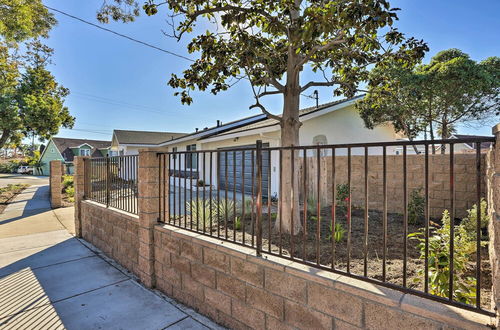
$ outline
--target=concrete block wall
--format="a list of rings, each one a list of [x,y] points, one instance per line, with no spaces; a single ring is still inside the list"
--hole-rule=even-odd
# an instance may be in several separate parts
[[[50,174],[49,178],[50,190],[50,200],[52,208],[58,208],[62,206],[62,176],[65,172],[64,171],[64,165],[61,161],[57,160],[52,160],[54,161],[50,161]]]
[[[157,287],[166,294],[195,309],[219,323],[232,329],[418,329],[441,329],[450,328],[473,329],[486,329],[495,321],[490,317],[452,307],[387,288],[271,256],[257,257],[254,250],[166,225],[157,225],[154,232],[155,248],[155,275]]]
[[[492,309],[496,311],[497,314],[496,323],[497,328],[500,328],[500,123],[493,128],[493,133],[496,137],[496,142],[495,147],[488,155],[487,185],[488,197],[488,213],[490,217],[489,227],[488,230],[490,239],[489,246],[489,254],[492,272],[493,287],[492,290]]]
[[[139,217],[135,215],[111,208],[105,208],[100,204],[90,201],[82,201],[81,206],[81,218],[83,238],[90,242],[131,272],[138,276],[140,272],[138,259],[139,257],[139,239],[138,235],[139,227]]]

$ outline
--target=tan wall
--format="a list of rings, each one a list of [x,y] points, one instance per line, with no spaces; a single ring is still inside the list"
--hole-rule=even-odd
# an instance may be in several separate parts
[[[101,205],[91,201],[83,201],[81,204],[81,218],[83,238],[102,250],[105,254],[114,259],[124,267],[137,275],[139,270],[138,268],[139,240],[138,233],[139,223],[138,216],[133,215],[116,209],[106,208]]]
[[[450,160],[449,155],[439,155],[429,155],[429,171],[430,211],[431,217],[440,217],[443,211],[450,208]],[[457,217],[465,217],[467,209],[471,208],[476,202],[476,154],[456,154],[455,159],[455,205]],[[403,155],[388,155],[387,160],[387,195],[389,212],[402,213],[404,208],[403,197]],[[379,155],[368,156],[368,179],[369,209],[383,210],[383,157]],[[365,195],[364,181],[365,179],[364,156],[352,156],[351,163],[351,177],[352,201],[355,206],[364,207]],[[424,196],[425,182],[425,155],[407,155],[407,175],[408,197],[413,189],[422,188],[422,196]],[[320,159],[320,193],[322,205],[331,205],[333,176],[332,157],[328,156]],[[307,177],[308,196],[317,196],[317,157],[307,157]],[[336,156],[335,160],[336,184],[347,183],[347,156]],[[485,177],[486,171],[485,154],[481,154],[481,177],[482,195],[485,196]],[[303,158],[300,158],[299,178],[301,197],[303,196]]]
[[[495,310],[497,315],[496,322],[497,328],[500,328],[500,123],[497,126],[493,128],[493,134],[496,135],[496,147],[488,155],[487,185],[488,197],[488,213],[491,220],[488,229],[490,241],[489,244],[489,254],[492,272],[492,280],[493,284],[492,291],[492,310]]]
[[[49,178],[50,190],[50,200],[52,208],[58,208],[62,206],[62,175],[65,174],[65,166],[61,161],[57,160],[50,161],[50,174]]]
[[[154,232],[155,250],[155,272],[157,287],[168,295],[195,309],[219,323],[232,329],[382,329],[440,329],[444,328],[485,329],[492,321],[489,317],[455,308],[376,285],[269,256],[264,258],[256,257],[254,251],[226,242],[222,245],[220,241],[168,226],[157,225]]]

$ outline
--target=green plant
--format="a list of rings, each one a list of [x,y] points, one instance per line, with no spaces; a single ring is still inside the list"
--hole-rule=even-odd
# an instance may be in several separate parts
[[[204,223],[205,228],[209,227],[212,222],[213,225],[216,221],[216,215],[214,211],[213,204],[211,209],[209,198],[206,200],[200,199],[190,201],[186,202],[186,206],[188,210],[189,210],[191,214],[191,218],[192,222],[196,221],[202,228]],[[212,214],[212,218],[210,217]]]
[[[349,185],[345,183],[341,183],[343,184],[338,184],[336,187],[336,198],[337,206],[338,206],[345,212],[347,208],[347,202],[349,201],[350,191]]]
[[[335,230],[333,231],[333,239],[334,238],[336,243],[338,243],[342,241],[345,233],[346,231],[342,225],[343,224],[337,223],[335,225]],[[330,223],[330,232],[331,234],[332,232],[332,226]],[[331,239],[332,237],[332,235],[330,234],[329,239]]]
[[[74,185],[74,179],[72,175],[63,175],[62,185],[63,187],[63,191],[65,190],[69,187],[73,187]]]
[[[310,214],[315,215],[316,215],[317,211],[317,199],[313,196],[309,196],[307,200],[307,210]]]
[[[237,230],[241,230],[242,226],[241,218],[239,217],[235,217],[235,229]]]
[[[443,297],[448,297],[450,285],[450,229],[452,225],[448,210],[444,210],[442,218],[442,223],[441,227],[434,226],[431,231],[432,233],[428,239],[429,291],[432,294]],[[453,281],[454,288],[453,293],[453,300],[468,304],[476,304],[476,278],[467,275],[470,270],[470,263],[472,256],[476,250],[475,240],[471,240],[464,225],[454,226],[454,249],[453,266],[454,268]],[[409,238],[418,240],[417,248],[420,250],[420,259],[425,259],[425,252],[426,240],[425,229],[419,231],[408,235]],[[425,270],[421,269],[419,272],[420,278],[415,279],[416,283],[421,281]]]
[[[421,187],[417,189],[413,189],[409,196],[408,211],[408,223],[413,225],[420,224],[423,222],[424,215],[425,199],[422,193],[422,189]]]
[[[463,219],[461,224],[463,225],[471,240],[475,240],[477,237],[477,204],[474,204],[472,208],[467,210],[468,216]],[[489,219],[487,208],[487,203],[485,199],[481,199],[481,229],[484,229],[488,227]]]

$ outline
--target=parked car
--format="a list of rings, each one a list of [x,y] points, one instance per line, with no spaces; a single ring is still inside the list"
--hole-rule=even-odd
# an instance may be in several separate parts
[[[34,171],[34,168],[29,166],[19,166],[17,170],[17,173],[22,174],[27,174],[32,175]]]

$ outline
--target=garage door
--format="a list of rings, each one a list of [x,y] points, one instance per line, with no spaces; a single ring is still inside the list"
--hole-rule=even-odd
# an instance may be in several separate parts
[[[226,159],[226,153],[221,153],[218,162],[218,170],[220,181],[220,189],[232,191],[234,188],[238,192],[242,193],[244,188],[245,194],[251,195],[252,189],[252,159],[255,165],[253,165],[255,188],[257,184],[255,180],[257,171],[255,150],[253,153],[253,160],[252,157],[252,150],[246,151],[228,151]],[[270,172],[269,165],[269,152],[263,151],[262,154],[263,165],[262,172],[262,189],[263,197],[267,198],[268,194],[268,176]],[[236,148],[255,148],[255,145],[249,145],[247,146],[239,146]],[[243,174],[243,158],[245,162],[244,171],[244,177]],[[263,147],[268,147],[270,144],[263,144]],[[236,171],[236,184],[234,180],[235,176]],[[227,181],[226,178],[226,170],[227,172]],[[222,148],[218,150],[225,150]]]

